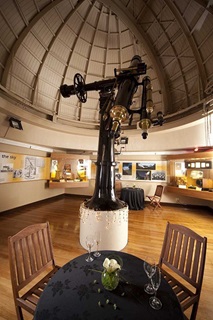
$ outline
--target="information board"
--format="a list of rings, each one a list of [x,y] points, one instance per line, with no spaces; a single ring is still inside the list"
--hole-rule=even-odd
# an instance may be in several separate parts
[[[45,180],[49,179],[50,175],[50,158],[44,157],[40,157],[29,155],[25,155],[9,153],[0,152],[0,183],[17,182],[21,181],[38,180],[44,179]]]

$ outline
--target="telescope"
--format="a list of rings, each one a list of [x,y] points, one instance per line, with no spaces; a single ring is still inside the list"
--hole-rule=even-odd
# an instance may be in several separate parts
[[[140,56],[136,55],[132,58],[130,67],[114,69],[114,77],[109,79],[101,80],[86,84],[84,78],[80,73],[76,73],[74,77],[74,85],[69,85],[65,84],[60,87],[60,92],[65,99],[75,94],[82,103],[86,103],[87,99],[87,91],[99,91],[100,96],[104,93],[111,95],[105,106],[100,106],[101,113],[104,120],[110,119],[107,125],[107,130],[109,130],[111,136],[118,137],[122,121],[123,123],[128,117],[130,126],[132,124],[133,116],[136,113],[140,115],[140,120],[138,124],[142,131],[142,138],[147,140],[148,130],[151,126],[162,125],[164,121],[162,112],[158,112],[157,116],[157,120],[153,121],[152,122],[151,115],[154,109],[152,98],[152,89],[150,77],[145,76],[141,82],[138,82],[139,76],[146,73],[147,65],[142,61]],[[143,86],[141,105],[139,109],[131,109],[132,99],[139,85]],[[114,91],[117,87],[117,93],[115,98],[114,96]]]
[[[68,98],[72,95],[77,95],[78,99],[84,104],[87,100],[87,91],[110,91],[116,86],[118,86],[126,79],[141,75],[146,73],[146,63],[140,62],[136,65],[131,66],[128,68],[114,69],[114,78],[97,81],[90,83],[86,84],[84,79],[80,73],[76,73],[74,77],[74,85],[69,85],[65,84],[60,87],[60,92],[64,98]],[[135,56],[132,60],[138,59],[138,56]]]

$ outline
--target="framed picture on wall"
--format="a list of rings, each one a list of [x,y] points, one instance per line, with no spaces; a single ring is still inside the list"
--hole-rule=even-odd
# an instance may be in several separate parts
[[[132,163],[130,162],[123,162],[122,167],[122,175],[127,176],[131,176],[132,174]]]
[[[151,180],[151,171],[149,170],[137,170],[136,168],[136,180]]]
[[[155,170],[156,168],[156,163],[146,162],[148,163],[144,162],[138,162],[140,163],[136,163],[136,170],[140,170],[140,169],[144,170],[148,169],[149,170]]]
[[[164,181],[166,180],[166,172],[164,171],[152,171],[151,176],[151,180]]]

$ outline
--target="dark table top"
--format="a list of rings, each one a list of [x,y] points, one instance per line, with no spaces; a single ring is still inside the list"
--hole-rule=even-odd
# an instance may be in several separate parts
[[[144,285],[148,280],[143,268],[143,260],[129,254],[121,252],[106,251],[102,251],[101,256],[90,263],[85,262],[86,254],[76,258],[64,265],[53,277],[45,289],[38,303],[34,316],[34,320],[97,320],[113,319],[122,320],[142,319],[147,320],[183,320],[183,315],[178,301],[169,284],[163,278],[157,294],[163,305],[161,309],[157,311],[152,309],[149,304],[149,300],[150,296],[144,292]],[[103,260],[113,254],[119,256],[123,261],[123,266],[121,272],[121,280],[117,288],[113,291],[107,291],[103,286],[101,282],[101,273],[96,271],[103,271]]]
[[[120,195],[121,200],[122,200],[128,204],[130,210],[140,210],[144,208],[144,190],[140,188],[122,188],[121,193],[121,197]]]

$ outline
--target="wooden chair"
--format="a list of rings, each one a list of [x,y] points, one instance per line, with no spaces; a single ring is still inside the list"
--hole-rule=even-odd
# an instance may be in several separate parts
[[[198,305],[200,297],[203,278],[205,262],[207,242],[207,237],[202,237],[187,227],[175,224],[170,224],[168,221],[166,228],[162,250],[159,261],[159,265],[165,278],[174,290],[181,305],[183,312],[184,312],[188,309],[190,310],[186,313],[191,315],[189,318],[184,314],[185,319],[195,320],[198,308]]]
[[[115,193],[117,198],[120,198],[121,194],[122,185],[121,181],[117,180],[115,182]]]
[[[22,308],[33,315],[38,301],[47,283],[50,279],[57,271],[59,267],[55,265],[51,238],[50,233],[49,222],[45,223],[31,225],[25,228],[13,236],[8,237],[9,258],[11,277],[12,286],[17,318],[19,320],[24,320],[23,315]]]
[[[156,193],[152,196],[147,195],[146,197],[148,197],[150,201],[150,205],[154,205],[156,208],[159,207],[161,208],[160,202],[162,197],[163,191],[163,186],[161,185],[157,185],[155,192]]]

